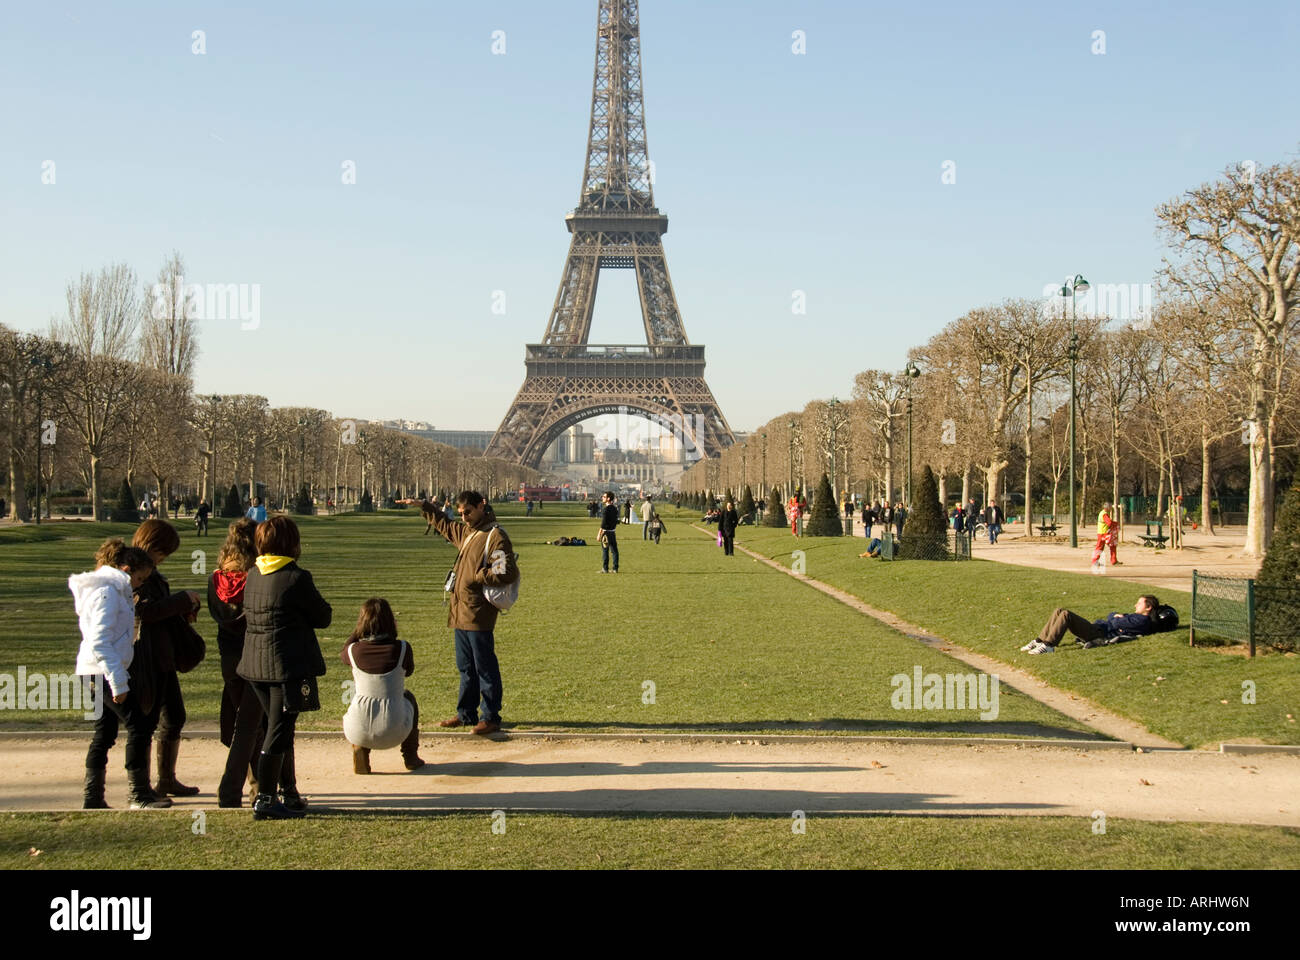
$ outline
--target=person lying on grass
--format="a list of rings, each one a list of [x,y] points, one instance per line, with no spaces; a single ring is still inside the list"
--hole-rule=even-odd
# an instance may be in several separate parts
[[[1142,595],[1137,600],[1132,614],[1110,613],[1106,618],[1090,622],[1074,612],[1057,607],[1037,637],[1019,648],[1031,654],[1053,653],[1067,632],[1074,635],[1085,648],[1090,648],[1154,633],[1156,626],[1153,616],[1160,604],[1154,595]]]

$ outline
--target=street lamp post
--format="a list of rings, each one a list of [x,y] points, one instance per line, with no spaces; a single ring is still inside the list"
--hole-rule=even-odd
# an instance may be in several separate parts
[[[906,506],[908,510],[913,509],[912,484],[913,464],[913,406],[912,387],[913,383],[920,375],[920,370],[913,361],[909,360],[904,371],[906,381],[907,419],[908,423],[907,446]]]
[[[1060,290],[1062,298],[1069,297],[1071,303],[1069,353],[1070,376],[1069,471],[1070,544],[1072,549],[1078,547],[1075,468],[1076,448],[1076,367],[1078,352],[1078,339],[1075,327],[1077,304],[1077,294],[1088,290],[1090,285],[1079,273],[1067,280]]]
[[[216,471],[216,455],[217,405],[221,403],[223,398],[214,394],[206,398],[210,406],[210,432],[209,437],[212,496],[211,508],[214,516],[219,516],[217,504],[218,493]]]
[[[35,515],[37,525],[41,524],[41,502],[42,468],[41,448],[43,443],[41,413],[43,404],[42,375],[48,377],[52,368],[52,363],[50,359],[42,354],[36,353],[30,357],[29,362],[32,367],[38,370],[36,389],[36,402],[37,452],[36,460]],[[49,501],[49,492],[47,488],[47,506]]]
[[[789,429],[788,477],[787,488],[786,492],[787,498],[794,495],[793,484],[793,448],[795,421],[790,421],[788,425]]]
[[[768,494],[766,487],[766,456],[767,436],[766,432],[761,433],[762,445],[762,467],[761,471],[762,475],[761,480],[763,490],[760,493],[760,498],[765,499]]]
[[[832,500],[838,502],[836,483],[837,478],[836,461],[836,424],[834,408],[839,405],[838,398],[832,397],[828,404],[828,417],[830,433],[831,488],[832,492]]]

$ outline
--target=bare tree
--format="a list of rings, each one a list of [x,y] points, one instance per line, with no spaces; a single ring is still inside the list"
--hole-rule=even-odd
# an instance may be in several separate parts
[[[1284,346],[1289,342],[1300,270],[1300,162],[1255,169],[1254,164],[1227,168],[1222,180],[1204,184],[1157,208],[1157,218],[1174,248],[1177,262],[1166,265],[1169,278],[1180,287],[1219,294],[1239,308],[1238,320],[1252,331],[1250,418],[1252,430],[1250,449],[1250,487],[1245,556],[1263,556],[1272,535],[1274,483],[1272,439],[1280,404],[1278,385],[1284,375]]]
[[[185,269],[183,259],[178,251],[174,251],[160,269],[156,283],[146,289],[143,303],[139,358],[144,365],[156,370],[190,379],[198,352],[197,326],[192,305],[186,295],[184,279]]]

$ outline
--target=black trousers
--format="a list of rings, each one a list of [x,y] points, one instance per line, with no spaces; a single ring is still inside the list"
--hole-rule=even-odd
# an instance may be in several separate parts
[[[173,671],[167,672],[160,671],[157,676],[158,686],[155,696],[159,709],[157,730],[160,740],[166,741],[179,740],[187,717],[185,706],[177,673]]]
[[[150,743],[158,722],[157,711],[147,714],[141,710],[135,692],[128,692],[126,700],[120,704],[113,702],[110,689],[105,682],[102,692],[103,712],[96,720],[85,763],[88,769],[104,769],[107,765],[108,750],[115,744],[121,723],[126,726],[125,769],[138,775],[142,782],[147,777]]]
[[[267,732],[263,744],[262,752],[271,755],[280,755],[292,748],[298,712],[285,712],[284,707],[285,701],[284,684],[259,681],[247,681],[267,717]]]

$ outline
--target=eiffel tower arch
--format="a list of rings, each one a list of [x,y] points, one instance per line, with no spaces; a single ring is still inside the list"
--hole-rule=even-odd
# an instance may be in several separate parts
[[[548,445],[574,423],[608,412],[641,415],[675,432],[681,442],[706,458],[715,456],[736,440],[704,378],[704,347],[687,340],[661,243],[669,221],[654,205],[643,110],[637,0],[599,0],[595,69],[588,145],[579,205],[564,218],[572,241],[543,342],[525,345],[526,378],[485,453],[537,468]],[[646,343],[618,345],[588,343],[599,275],[603,269],[635,270]]]

